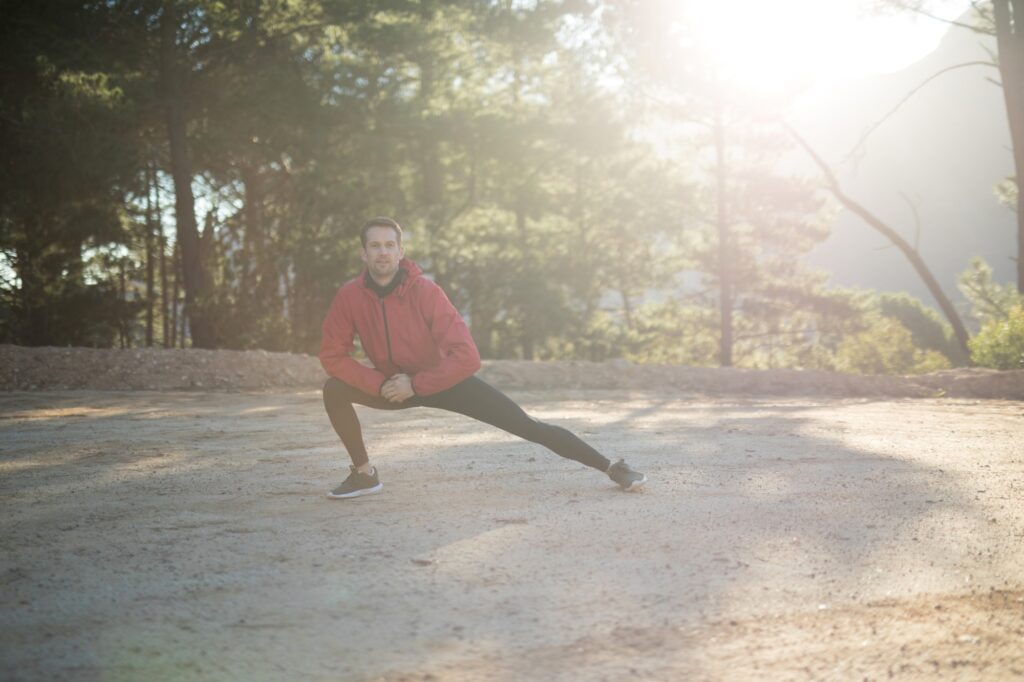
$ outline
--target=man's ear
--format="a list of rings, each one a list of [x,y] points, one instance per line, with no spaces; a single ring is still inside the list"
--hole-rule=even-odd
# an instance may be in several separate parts
[[[368,263],[368,259],[365,247],[363,247],[360,251],[360,256],[361,260],[365,263]]]

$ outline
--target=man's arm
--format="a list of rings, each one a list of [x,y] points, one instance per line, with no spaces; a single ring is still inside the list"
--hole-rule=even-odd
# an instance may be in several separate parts
[[[434,368],[417,373],[412,379],[412,388],[417,395],[429,395],[449,388],[471,376],[480,369],[480,357],[466,324],[440,287],[433,283],[424,293],[423,313],[434,340],[441,353],[441,363]]]
[[[319,357],[322,366],[328,374],[370,395],[380,395],[380,389],[386,378],[384,374],[375,369],[367,367],[350,356],[355,348],[354,342],[355,330],[340,290],[335,297],[330,309],[322,325],[322,339]]]

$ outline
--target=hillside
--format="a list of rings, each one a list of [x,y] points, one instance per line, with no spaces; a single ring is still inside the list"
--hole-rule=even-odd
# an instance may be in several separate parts
[[[902,71],[824,88],[808,94],[797,125],[838,171],[845,192],[900,231],[911,243],[918,239],[921,252],[949,297],[962,299],[954,283],[971,256],[981,255],[994,267],[997,282],[1015,280],[1014,264],[1010,259],[1017,244],[1014,212],[997,202],[993,187],[1013,173],[1007,121],[1000,88],[992,82],[999,75],[994,67],[970,66],[946,72],[920,90],[870,136],[860,155],[841,163],[866,130],[890,112],[909,92],[943,69],[968,62],[990,61],[995,40],[954,26],[934,52]],[[932,305],[933,300],[905,258],[881,236],[845,210],[839,215],[830,238],[811,255],[811,264],[833,272],[832,283],[888,291],[907,291]]]

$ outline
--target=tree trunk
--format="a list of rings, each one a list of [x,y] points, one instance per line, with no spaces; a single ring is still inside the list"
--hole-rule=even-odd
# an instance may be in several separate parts
[[[620,289],[619,291],[623,304],[623,310],[626,323],[627,329],[634,330],[635,328],[633,309],[629,293],[624,289]]]
[[[171,172],[175,190],[175,211],[178,240],[181,246],[181,261],[185,296],[186,314],[190,319],[190,328],[193,347],[213,348],[213,333],[207,311],[208,278],[200,247],[192,185],[192,173],[188,147],[186,114],[184,109],[185,97],[182,69],[178,63],[177,30],[177,15],[168,4],[164,10],[160,25],[160,87],[165,113],[169,145]]]
[[[971,357],[968,343],[969,336],[952,303],[944,293],[918,252],[894,230],[872,214],[865,208],[842,193],[835,187],[832,192],[841,203],[890,240],[906,256],[933,296],[953,328],[958,344],[966,359]]]
[[[418,104],[421,128],[419,132],[418,147],[421,181],[420,191],[427,234],[435,237],[444,226],[445,214],[443,202],[444,194],[444,182],[438,128],[432,108],[432,104],[437,87],[438,75],[438,54],[428,45],[417,53],[415,58],[419,71],[419,81]],[[439,6],[438,0],[420,0],[419,5],[420,20],[424,26],[429,25],[436,17]]]
[[[183,287],[179,287],[176,296],[176,308],[178,312],[176,321],[177,325],[176,335],[179,348],[186,348],[186,331],[189,327],[188,315],[186,313],[186,303],[182,296]],[[184,282],[184,266],[182,254],[182,250],[179,245],[176,256],[177,277],[179,282]]]
[[[119,265],[119,287],[120,309],[118,317],[118,325],[120,341],[120,348],[124,349],[130,346],[128,339],[126,318],[123,311],[127,308],[126,289],[126,270],[125,266],[126,260],[123,258],[118,261]]]
[[[165,348],[174,346],[170,338],[168,300],[168,281],[166,261],[166,253],[167,243],[162,221],[163,217],[160,200],[160,190],[155,164],[150,169],[152,183],[154,190],[154,202],[158,235],[161,302],[160,306],[162,326],[162,341]]]
[[[422,198],[426,211],[428,232],[433,234],[442,227],[443,213],[443,176],[436,127],[430,108],[435,88],[435,66],[432,54],[426,54],[419,60],[420,74],[420,99],[421,117],[423,128],[420,140],[420,158],[422,185]]]
[[[242,208],[242,231],[241,240],[242,246],[239,262],[240,271],[238,296],[240,307],[243,311],[243,325],[252,321],[252,314],[260,309],[259,297],[261,268],[260,263],[263,246],[263,238],[260,184],[257,172],[247,164],[242,164],[240,171],[243,188],[244,202]],[[235,329],[233,333],[248,336],[247,330]]]
[[[145,347],[152,347],[153,341],[154,306],[155,301],[154,292],[155,275],[154,268],[154,234],[155,228],[153,214],[153,187],[147,168],[147,184],[145,229],[146,304],[145,339]]]
[[[1021,184],[1024,180],[1024,32],[1020,29],[1024,19],[1024,3],[1020,0],[993,0],[993,10],[995,22],[999,67],[1011,138],[1017,187],[1017,255],[1016,259],[1018,292],[1024,293],[1024,193],[1021,189]]]
[[[732,319],[733,305],[733,289],[729,232],[726,201],[726,164],[723,114],[720,102],[716,104],[714,131],[716,162],[717,223],[718,245],[718,272],[720,287],[720,367],[730,367],[733,363],[733,323]]]
[[[864,207],[843,193],[835,175],[824,161],[792,127],[785,125],[789,132],[811,157],[825,175],[830,192],[848,209],[860,217],[870,226],[882,234],[906,256],[927,287],[953,329],[960,349],[964,357],[969,359],[971,354],[968,344],[968,334],[952,303],[944,293],[918,252],[893,229],[871,213]]]
[[[175,240],[172,256],[172,268],[174,280],[173,285],[173,293],[171,301],[171,326],[170,347],[176,347],[178,338],[178,318],[181,272],[180,242]]]
[[[585,310],[584,321],[589,322],[594,306],[592,271],[590,265],[589,227],[587,221],[586,201],[588,197],[586,191],[587,170],[583,161],[577,160],[575,167],[575,184],[573,213],[575,218],[578,238],[578,248],[572,249],[572,255],[575,261],[575,279],[576,293],[583,302]]]
[[[45,308],[46,302],[45,283],[38,264],[42,258],[40,242],[45,243],[47,232],[42,224],[42,219],[37,218],[26,232],[26,240],[17,249],[16,272],[21,284],[18,293],[20,317],[19,343],[30,346],[46,345],[48,339],[48,321]]]
[[[471,335],[482,358],[489,359],[494,355],[492,340],[494,314],[486,310],[484,305],[480,302],[479,288],[475,286],[467,286],[469,297],[469,306],[471,326]]]
[[[532,335],[527,331],[525,331],[521,339],[522,345],[523,360],[532,361],[534,358],[534,344]]]
[[[239,295],[240,300],[246,300],[247,318],[240,322],[242,329],[237,330],[253,341],[261,348],[275,350],[283,349],[282,339],[264,335],[257,337],[252,332],[262,327],[258,318],[281,318],[285,313],[286,297],[282,298],[281,288],[282,278],[287,281],[287,270],[282,271],[280,251],[277,247],[273,219],[266,210],[268,188],[272,179],[262,174],[257,166],[242,165],[241,174],[244,190],[243,221],[244,231],[243,266],[242,285]]]
[[[534,360],[534,336],[532,327],[533,321],[533,303],[529,298],[524,296],[521,302],[523,310],[521,336],[520,338],[523,360]],[[520,195],[516,202],[515,216],[517,229],[520,236],[520,245],[523,262],[527,261],[528,237],[526,218],[525,203],[520,190]]]

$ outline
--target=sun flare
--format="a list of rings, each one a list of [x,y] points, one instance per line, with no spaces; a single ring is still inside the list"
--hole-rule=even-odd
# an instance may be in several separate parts
[[[771,3],[760,0],[735,0],[726,4],[715,0],[693,0],[686,5],[684,16],[694,46],[716,63],[723,76],[744,87],[756,90],[774,91],[836,78],[850,78],[900,69],[934,49],[948,25],[942,22],[906,13],[883,15],[870,13],[858,0],[777,0]],[[954,15],[970,6],[965,2],[950,5]]]

